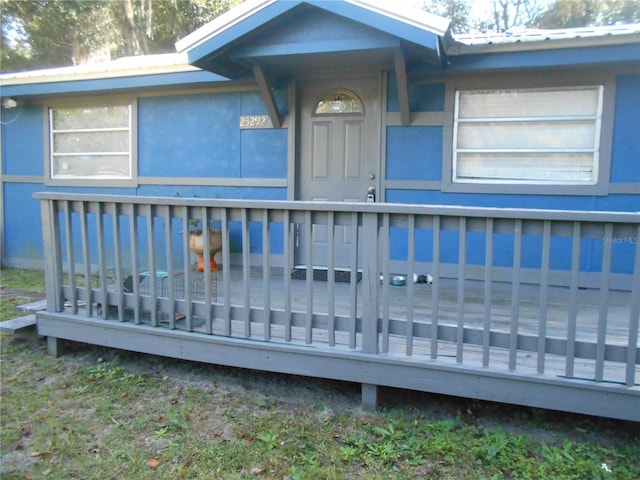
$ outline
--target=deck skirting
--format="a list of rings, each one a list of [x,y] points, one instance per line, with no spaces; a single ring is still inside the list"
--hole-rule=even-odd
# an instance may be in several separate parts
[[[48,337],[52,345],[58,339],[80,342],[142,353],[219,365],[361,383],[367,386],[373,385],[398,388],[534,407],[561,410],[571,412],[640,422],[640,387],[612,383],[563,378],[545,374],[528,375],[514,372],[497,371],[489,367],[474,368],[466,365],[444,365],[434,361],[394,355],[368,354],[355,350],[241,339],[186,331],[163,329],[142,324],[106,321],[64,313],[40,312],[37,316],[39,334]],[[363,395],[371,395],[371,389],[363,389]]]

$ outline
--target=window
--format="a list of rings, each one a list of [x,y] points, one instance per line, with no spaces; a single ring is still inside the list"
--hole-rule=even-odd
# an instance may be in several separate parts
[[[49,164],[51,180],[83,180],[83,182],[94,180],[131,180],[133,176],[134,133],[132,129],[134,115],[131,103],[120,104],[58,107],[49,107]]]
[[[365,112],[361,101],[355,94],[347,90],[335,90],[325,95],[317,103],[314,113],[317,115],[354,114],[361,114]]]
[[[573,88],[456,90],[453,144],[453,172],[452,179],[454,183],[475,183],[581,185],[595,185],[598,181],[600,134],[602,119],[603,86],[585,86]]]

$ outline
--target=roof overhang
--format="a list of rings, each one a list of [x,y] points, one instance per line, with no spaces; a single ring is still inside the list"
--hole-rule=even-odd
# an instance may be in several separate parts
[[[397,70],[400,98],[405,98],[407,89],[407,69],[414,63],[428,63],[439,66],[441,61],[441,39],[448,32],[450,21],[417,9],[403,10],[396,5],[376,0],[343,0],[339,1],[315,0],[249,0],[212,21],[175,44],[178,52],[187,54],[190,64],[232,79],[255,77],[275,127],[281,124],[277,108],[270,93],[280,82],[303,73],[342,69],[387,68]],[[408,122],[408,98],[402,105],[402,118]]]

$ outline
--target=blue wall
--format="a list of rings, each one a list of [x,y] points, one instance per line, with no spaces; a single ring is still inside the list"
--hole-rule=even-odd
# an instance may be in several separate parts
[[[257,92],[226,92],[169,95],[143,96],[138,99],[138,173],[141,184],[136,188],[45,187],[42,183],[29,183],[30,179],[4,183],[5,217],[5,255],[13,259],[42,259],[39,203],[32,198],[34,192],[46,190],[82,193],[102,193],[149,196],[264,199],[283,200],[287,198],[286,188],[172,185],[171,177],[194,177],[194,185],[201,178],[257,179],[287,178],[288,134],[287,129],[239,129],[239,115],[266,115],[266,109]],[[564,196],[550,195],[455,193],[442,192],[438,186],[443,177],[443,126],[388,126],[386,133],[386,180],[400,182],[385,191],[387,201],[408,204],[430,204],[600,211],[640,211],[640,195],[626,194]],[[35,102],[21,104],[19,108],[2,111],[2,139],[3,173],[7,175],[44,177],[45,109]],[[640,74],[618,75],[611,173],[611,183],[640,184]],[[436,82],[410,85],[411,111],[444,112],[446,84]],[[598,269],[602,245],[592,242],[583,246],[583,269]],[[567,243],[562,239],[554,239],[552,264],[554,268],[567,268]],[[468,263],[483,263],[483,239],[471,233]],[[511,265],[512,239],[506,237],[495,253],[496,265]],[[418,232],[419,242],[418,260],[430,261],[431,249],[430,232]],[[525,246],[530,255],[523,266],[535,267],[539,260],[541,247],[532,239],[524,238]],[[406,258],[406,232],[394,231],[393,258]],[[395,76],[389,74],[387,111],[399,111]],[[251,225],[252,252],[261,252],[261,233],[257,225]],[[424,190],[402,188],[401,182],[406,181],[426,181]],[[272,238],[272,252],[282,252],[281,236],[276,228]],[[457,262],[457,249],[443,250],[441,261]],[[616,253],[614,268],[618,271],[629,270],[628,260],[619,260]],[[285,89],[277,92],[280,110],[287,111]],[[164,185],[143,184],[145,177],[166,178]],[[457,234],[447,232],[451,239],[443,237],[443,245],[457,243]],[[616,246],[614,250],[623,254],[628,247]],[[235,238],[238,225],[233,225],[232,233]],[[234,251],[240,249],[232,239]]]

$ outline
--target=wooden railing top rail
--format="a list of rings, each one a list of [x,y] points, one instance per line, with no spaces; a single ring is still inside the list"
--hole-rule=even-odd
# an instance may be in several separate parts
[[[112,195],[100,194],[79,194],[56,192],[36,192],[34,198],[42,200],[92,202],[164,206],[174,206],[204,208],[235,208],[302,211],[398,214],[487,218],[506,219],[537,220],[622,223],[640,224],[640,211],[632,212],[564,210],[484,207],[414,204],[347,202],[328,202],[230,199]]]

